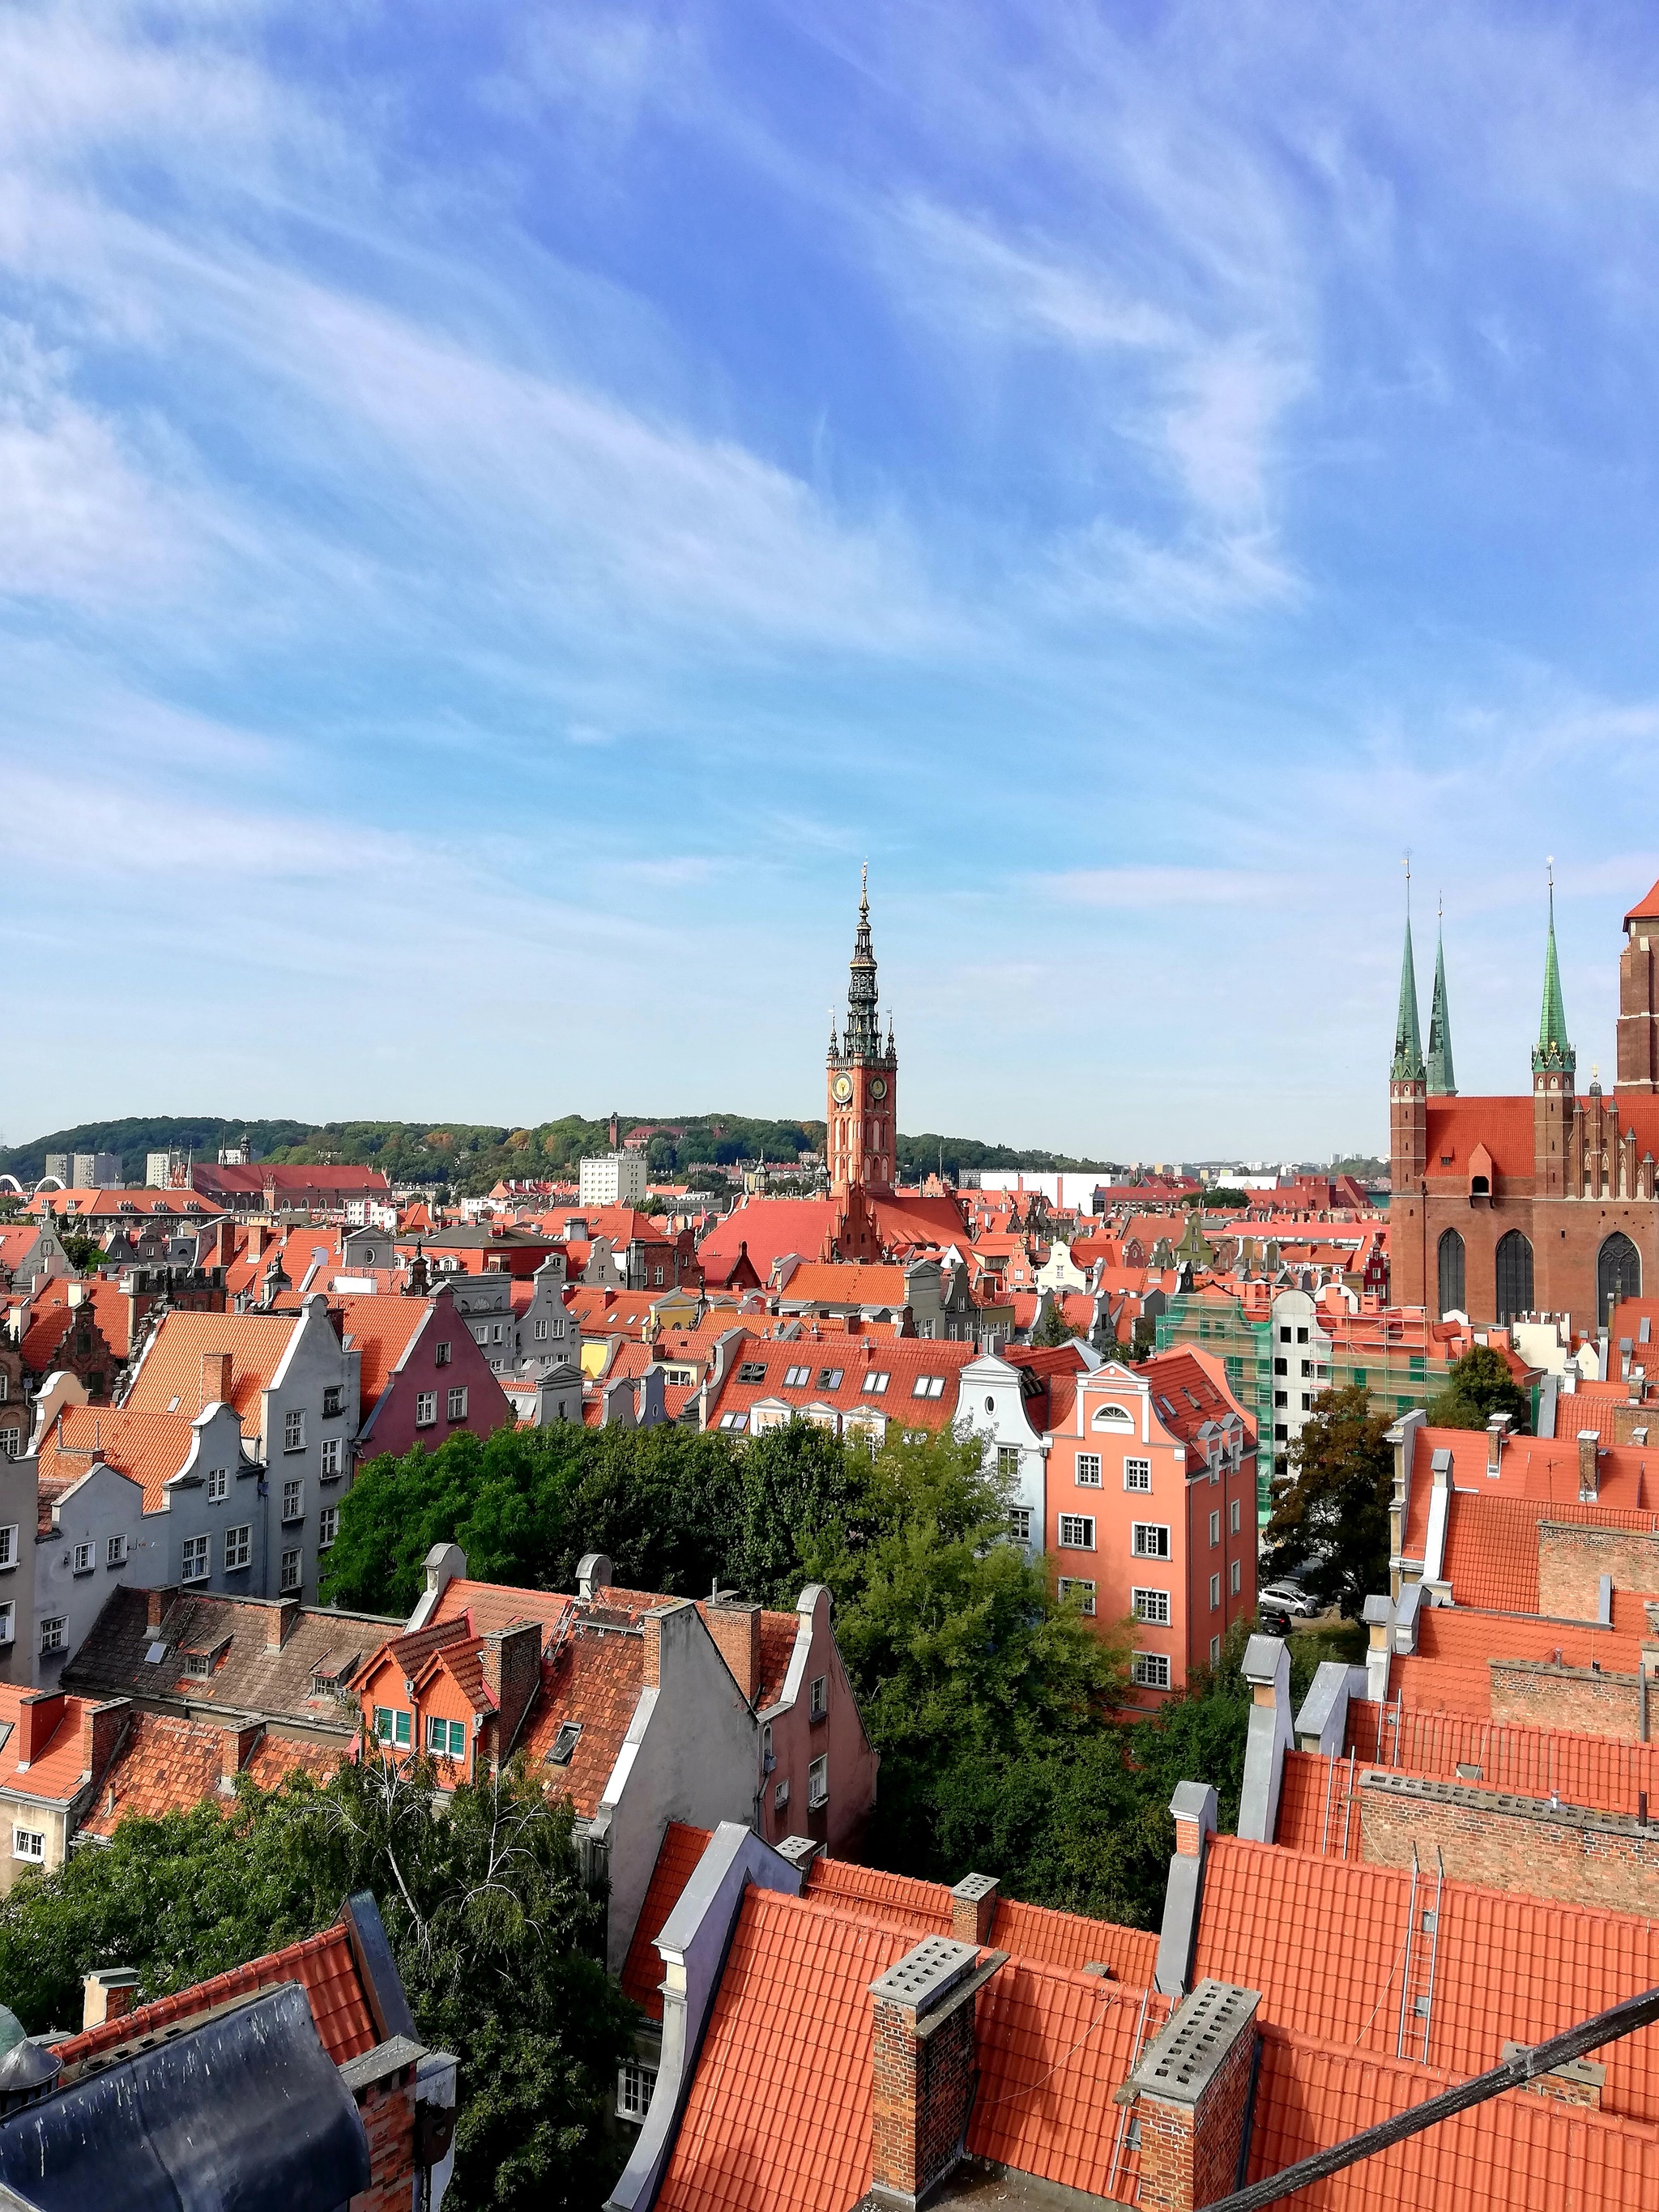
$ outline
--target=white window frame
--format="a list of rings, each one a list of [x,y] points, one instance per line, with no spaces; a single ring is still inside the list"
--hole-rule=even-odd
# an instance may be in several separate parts
[[[1150,1459],[1139,1456],[1131,1456],[1125,1459],[1123,1464],[1125,1491],[1137,1492],[1150,1492],[1152,1486],[1152,1463]]]
[[[1132,1589],[1132,1614],[1134,1620],[1152,1625],[1168,1626],[1171,1624],[1171,1596],[1167,1589],[1136,1587]]]
[[[1134,1686],[1167,1691],[1172,1686],[1172,1668],[1170,1656],[1163,1653],[1136,1651],[1132,1654],[1131,1679]]]
[[[1221,1516],[1218,1510],[1210,1511],[1208,1540],[1211,1547],[1217,1547],[1221,1542]]]
[[[18,1564],[18,1545],[19,1524],[11,1524],[0,1528],[0,1571],[10,1571],[15,1569]]]
[[[811,1365],[796,1364],[788,1368],[784,1374],[782,1386],[786,1388],[805,1388],[810,1385],[812,1371]]]
[[[437,1341],[434,1346],[434,1367],[441,1367],[452,1363],[452,1346],[449,1340]]]
[[[106,1568],[117,1568],[125,1565],[127,1559],[127,1538],[124,1533],[108,1537],[106,1540],[105,1562]]]
[[[205,1491],[207,1502],[216,1503],[224,1501],[228,1495],[228,1471],[223,1468],[210,1468],[206,1476]]]
[[[437,1391],[418,1392],[416,1396],[415,1425],[418,1428],[435,1425],[437,1419]]]
[[[464,1385],[449,1388],[447,1394],[447,1415],[451,1422],[465,1419],[468,1411],[468,1387]]]
[[[8,1600],[0,1603],[0,1644],[9,1645],[15,1641],[15,1601]]]
[[[1168,1524],[1132,1523],[1132,1553],[1133,1557],[1169,1560],[1172,1556],[1171,1530]]]
[[[283,1553],[281,1559],[279,1595],[289,1595],[301,1589],[303,1585],[303,1552],[298,1548]]]
[[[1102,1459],[1098,1453],[1080,1453],[1077,1455],[1075,1466],[1075,1480],[1078,1486],[1098,1488],[1102,1486]]]
[[[1062,1550],[1091,1552],[1095,1549],[1096,1516],[1063,1513],[1059,1516],[1058,1533],[1058,1547]]]
[[[1063,1603],[1075,1592],[1079,1595],[1080,1612],[1086,1617],[1095,1617],[1097,1585],[1093,1580],[1062,1577],[1057,1579],[1056,1592],[1058,1599]]]
[[[320,1447],[320,1477],[325,1480],[337,1478],[341,1472],[342,1439],[336,1437],[324,1440]]]
[[[305,1449],[305,1416],[303,1409],[289,1409],[284,1415],[283,1437],[283,1451],[288,1452],[301,1450]]]
[[[181,1548],[180,1561],[180,1583],[191,1583],[207,1580],[210,1575],[209,1540],[204,1534],[185,1540]]]
[[[1230,1533],[1236,1536],[1241,1533],[1242,1517],[1241,1501],[1236,1498],[1229,1503],[1229,1519]]]
[[[282,1522],[284,1526],[295,1524],[303,1521],[305,1515],[304,1490],[304,1478],[286,1479],[283,1485]]]
[[[65,1647],[66,1618],[61,1614],[45,1617],[40,1622],[40,1650],[43,1656],[63,1650]]]
[[[1219,1609],[1221,1603],[1221,1575],[1214,1571],[1209,1577],[1209,1609],[1212,1611]]]
[[[0,1431],[0,1458],[16,1458],[22,1455],[22,1430],[16,1426],[9,1426]]]
[[[813,1759],[808,1767],[808,1810],[819,1809],[827,1805],[830,1793],[828,1773],[828,1754],[824,1753]]]
[[[635,2124],[642,2124],[649,2111],[659,2069],[637,2056],[627,2058],[618,2069],[616,2116]]]
[[[94,1566],[94,1545],[90,1540],[84,1540],[75,1544],[72,1549],[72,1574],[77,1577],[92,1573]]]
[[[1230,1594],[1234,1596],[1242,1595],[1242,1561],[1235,1559],[1230,1564],[1229,1575]]]
[[[223,1552],[224,1569],[227,1572],[240,1571],[251,1565],[252,1549],[252,1523],[226,1528],[224,1532]]]
[[[1015,1507],[1009,1510],[1009,1528],[1011,1540],[1023,1547],[1028,1547],[1031,1540],[1032,1510],[1025,1507]]]
[[[20,1827],[14,1827],[13,1857],[31,1863],[42,1863],[45,1856],[45,1836],[43,1832],[28,1831]]]
[[[319,1551],[331,1548],[337,1538],[339,1509],[337,1505],[322,1508],[319,1513],[318,1543]]]

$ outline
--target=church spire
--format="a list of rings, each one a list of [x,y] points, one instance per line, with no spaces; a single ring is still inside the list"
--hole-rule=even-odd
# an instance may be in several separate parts
[[[1391,1079],[1396,1081],[1423,1081],[1425,1073],[1420,1038],[1418,993],[1415,978],[1409,908],[1406,923],[1404,949]]]
[[[864,867],[854,950],[850,966],[848,1000],[848,1011],[843,1050],[848,1058],[875,1058],[880,1055],[881,1045],[878,1003],[877,965],[872,950],[867,890],[867,862]]]
[[[1545,976],[1539,1038],[1532,1054],[1534,1073],[1561,1072],[1571,1074],[1576,1069],[1576,1056],[1568,1040],[1553,924],[1553,858],[1547,864],[1550,872],[1548,918]]]
[[[1456,1091],[1450,1035],[1443,956],[1443,908],[1437,938],[1436,967],[1431,1006],[1427,1059],[1427,1091],[1431,1097],[1455,1097]]]

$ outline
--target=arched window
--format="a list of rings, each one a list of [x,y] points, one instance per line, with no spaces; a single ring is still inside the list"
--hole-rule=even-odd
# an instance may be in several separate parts
[[[1616,1231],[1601,1242],[1597,1261],[1596,1324],[1608,1322],[1611,1304],[1640,1297],[1642,1272],[1639,1253],[1630,1237]]]
[[[1495,1251],[1495,1292],[1496,1320],[1504,1324],[1531,1310],[1534,1301],[1534,1255],[1530,1241],[1518,1231],[1511,1230],[1500,1239]]]
[[[1465,1242],[1459,1232],[1449,1228],[1442,1234],[1437,1246],[1438,1282],[1438,1306],[1441,1317],[1452,1311],[1467,1312],[1465,1302]]]

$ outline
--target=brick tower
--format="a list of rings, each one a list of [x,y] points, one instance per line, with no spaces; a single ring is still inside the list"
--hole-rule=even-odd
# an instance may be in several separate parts
[[[1427,1072],[1421,1044],[1410,916],[1407,920],[1395,1040],[1390,1073],[1390,1162],[1389,1249],[1393,1296],[1399,1304],[1421,1304],[1425,1298],[1424,1180],[1427,1150]]]
[[[1534,1200],[1564,1197],[1567,1193],[1568,1144],[1576,1110],[1576,1057],[1567,1036],[1554,932],[1552,880],[1543,996],[1539,1036],[1532,1054],[1534,1139]]]
[[[880,1038],[876,966],[870,931],[866,866],[850,972],[846,1028],[839,1039],[832,1022],[827,1069],[827,1153],[832,1192],[841,1195],[856,1184],[872,1197],[890,1197],[896,1176],[896,1054],[890,1023],[884,1048]]]
[[[1620,1009],[1617,1027],[1617,1091],[1622,1094],[1659,1095],[1659,883],[1651,891],[1624,917],[1627,940],[1620,962]]]

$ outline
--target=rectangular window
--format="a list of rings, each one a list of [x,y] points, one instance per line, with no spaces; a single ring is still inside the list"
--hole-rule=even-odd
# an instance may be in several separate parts
[[[1152,1470],[1150,1460],[1139,1457],[1130,1457],[1124,1461],[1124,1487],[1128,1492],[1150,1492],[1152,1486]]]
[[[116,1568],[125,1565],[127,1556],[127,1540],[125,1534],[117,1534],[107,1539],[106,1549],[106,1567]]]
[[[72,1571],[76,1576],[92,1573],[94,1566],[94,1545],[89,1541],[83,1541],[74,1545],[72,1554]]]
[[[1170,1531],[1166,1525],[1136,1523],[1133,1527],[1132,1550],[1133,1556],[1168,1559],[1171,1556]]]
[[[342,1385],[331,1385],[325,1388],[323,1395],[323,1414],[325,1418],[335,1418],[343,1412],[343,1389]]]
[[[430,1755],[459,1763],[464,1761],[465,1754],[465,1723],[433,1716],[428,1717],[427,1724],[427,1749]]]
[[[1279,1333],[1280,1341],[1288,1345],[1291,1340],[1291,1331],[1289,1326],[1281,1326]]]
[[[1218,1609],[1221,1600],[1221,1578],[1218,1573],[1210,1575],[1209,1583],[1209,1605],[1211,1610]]]
[[[18,1523],[0,1528],[0,1570],[15,1569],[18,1563]]]
[[[279,1592],[283,1595],[297,1591],[301,1588],[302,1574],[302,1554],[299,1549],[285,1551],[282,1553]]]
[[[1220,1514],[1218,1510],[1211,1512],[1209,1516],[1209,1543],[1212,1547],[1218,1546],[1221,1540]]]
[[[322,1443],[320,1455],[320,1474],[325,1479],[337,1478],[341,1471],[342,1439],[331,1438]]]
[[[1288,1375],[1289,1364],[1286,1358],[1278,1357],[1273,1363],[1273,1371],[1276,1376],[1285,1376]]]
[[[866,1374],[863,1385],[864,1395],[884,1395],[888,1389],[890,1381],[890,1371],[878,1371]]]
[[[729,1411],[721,1414],[718,1425],[720,1430],[730,1432],[747,1430],[750,1417],[747,1412],[734,1412]]]
[[[436,1421],[436,1392],[416,1393],[416,1401],[415,1421],[417,1427],[432,1425]]]
[[[474,1325],[472,1331],[473,1338],[481,1347],[487,1345],[489,1339],[488,1324]]]
[[[827,1676],[821,1675],[811,1680],[810,1692],[810,1717],[814,1721],[823,1718],[827,1712]]]
[[[10,1645],[15,1640],[15,1607],[12,1601],[9,1601],[0,1605],[0,1644]]]
[[[1231,1563],[1229,1572],[1229,1583],[1231,1594],[1235,1596],[1241,1595],[1242,1589],[1242,1562],[1236,1559]]]
[[[548,1323],[544,1318],[538,1318],[535,1327],[535,1334],[537,1340],[546,1340],[548,1334]]]
[[[1136,1686],[1161,1690],[1170,1689],[1171,1681],[1171,1662],[1166,1654],[1135,1651],[1132,1656],[1132,1680]]]
[[[58,1652],[64,1649],[66,1621],[63,1616],[51,1616],[43,1620],[40,1624],[40,1649],[43,1655]]]
[[[21,1456],[22,1452],[22,1430],[16,1426],[0,1427],[0,1457],[13,1458]]]
[[[810,1365],[791,1365],[786,1371],[783,1380],[785,1388],[804,1388],[810,1382],[811,1370]]]
[[[1018,1447],[998,1447],[996,1461],[996,1468],[999,1478],[1005,1480],[1017,1480],[1020,1471],[1020,1454]]]
[[[1296,1334],[1296,1341],[1299,1344],[1305,1344],[1309,1342],[1309,1332],[1306,1326],[1297,1328]]]
[[[1213,1668],[1218,1664],[1221,1652],[1221,1639],[1219,1636],[1212,1636],[1209,1644],[1209,1663]]]
[[[1061,1548],[1078,1550],[1092,1550],[1095,1546],[1095,1524],[1094,1516],[1061,1514],[1059,1520],[1059,1544]]]
[[[186,1583],[205,1579],[209,1572],[209,1538],[204,1534],[185,1540],[181,1552],[181,1580]]]
[[[1275,1408],[1288,1408],[1288,1392],[1276,1389],[1273,1395],[1273,1402]]]
[[[434,1365],[440,1367],[451,1364],[452,1353],[452,1346],[448,1340],[436,1342],[434,1348]]]
[[[788,1805],[790,1795],[790,1780],[786,1777],[775,1785],[774,1795],[775,1810],[781,1811]]]
[[[1057,1597],[1062,1604],[1073,1597],[1078,1599],[1080,1611],[1085,1616],[1094,1617],[1096,1610],[1096,1584],[1092,1580],[1058,1577],[1056,1584]]]
[[[939,1399],[943,1394],[944,1376],[922,1375],[917,1377],[913,1387],[913,1396],[919,1398]]]
[[[1076,1480],[1079,1486],[1099,1487],[1102,1480],[1102,1462],[1100,1455],[1096,1454],[1079,1454],[1076,1462]]]
[[[811,1760],[808,1771],[808,1803],[810,1808],[817,1809],[827,1804],[829,1794],[827,1753]]]
[[[302,1479],[285,1480],[283,1489],[282,1518],[284,1523],[292,1523],[302,1520],[304,1513],[304,1484]]]
[[[44,1832],[14,1828],[14,1856],[19,1859],[39,1863],[44,1860],[45,1848]]]
[[[817,1388],[824,1390],[836,1390],[841,1388],[844,1376],[844,1370],[838,1367],[825,1367],[817,1371]]]
[[[641,2060],[631,2057],[619,2068],[616,2115],[636,2124],[642,2123],[648,2111],[656,2082],[658,2069]]]
[[[1030,1509],[1018,1508],[1012,1510],[1009,1516],[1010,1535],[1012,1540],[1022,1546],[1029,1546],[1031,1537],[1031,1526],[1032,1516]]]
[[[1156,1625],[1170,1626],[1171,1617],[1170,1595],[1167,1590],[1146,1588],[1134,1588],[1132,1591],[1132,1612],[1135,1620]]]
[[[219,1468],[209,1470],[206,1480],[206,1497],[208,1502],[216,1503],[224,1501],[228,1495],[228,1468]]]
[[[323,1508],[319,1514],[318,1539],[319,1550],[330,1549],[337,1537],[339,1509],[337,1505]]]
[[[1241,1533],[1241,1502],[1236,1499],[1231,1502],[1229,1509],[1229,1519],[1230,1533],[1235,1536]]]
[[[451,1422],[463,1419],[467,1416],[468,1392],[465,1385],[450,1389],[447,1394],[447,1417]]]
[[[286,1452],[303,1449],[305,1443],[305,1426],[303,1410],[289,1410],[284,1417],[283,1448]]]
[[[227,1571],[247,1568],[251,1561],[251,1524],[243,1524],[227,1529],[224,1535],[224,1565]]]
[[[499,1344],[502,1340],[502,1325],[495,1322],[493,1327],[491,1341]]]

